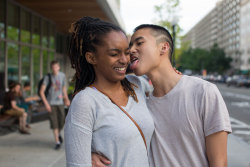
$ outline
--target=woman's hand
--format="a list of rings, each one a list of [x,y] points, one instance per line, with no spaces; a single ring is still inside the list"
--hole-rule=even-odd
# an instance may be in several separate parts
[[[181,75],[183,74],[174,67],[174,71],[178,74]]]
[[[111,161],[110,161],[106,158],[96,153],[92,153],[92,167],[109,167],[105,165],[110,165],[111,163]]]

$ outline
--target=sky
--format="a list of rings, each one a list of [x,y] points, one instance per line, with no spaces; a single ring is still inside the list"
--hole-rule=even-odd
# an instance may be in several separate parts
[[[134,28],[139,25],[141,24],[150,23],[152,24],[157,17],[157,16],[154,11],[154,6],[157,5],[161,4],[164,0],[120,0],[120,5],[121,15],[123,19],[125,26],[125,30],[128,34],[132,34]],[[180,11],[178,14],[180,17],[178,23],[184,31],[180,35],[185,35],[188,31],[216,6],[216,2],[219,0],[180,0]]]

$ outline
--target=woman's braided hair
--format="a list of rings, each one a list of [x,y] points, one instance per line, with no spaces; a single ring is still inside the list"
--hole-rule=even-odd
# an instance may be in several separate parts
[[[85,57],[86,52],[95,52],[97,46],[102,44],[101,38],[105,35],[112,31],[117,31],[122,32],[125,34],[123,30],[117,26],[112,24],[108,22],[103,21],[97,18],[87,17],[83,17],[71,25],[71,29],[70,30],[71,36],[69,50],[69,57],[71,62],[72,68],[76,70],[74,78],[75,82],[75,86],[74,95],[85,88],[93,83],[95,79],[95,72],[93,66],[89,63],[87,61]],[[130,83],[125,77],[121,82],[121,83],[126,93],[134,98],[135,101],[138,101],[136,94],[133,88],[134,84]]]

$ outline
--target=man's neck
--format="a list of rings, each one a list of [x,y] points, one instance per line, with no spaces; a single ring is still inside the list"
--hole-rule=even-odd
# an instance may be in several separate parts
[[[153,95],[157,97],[159,97],[163,96],[173,89],[177,84],[181,78],[181,75],[177,74],[174,70],[169,61],[162,61],[162,63],[155,69],[148,74],[147,74],[148,76],[151,80],[154,87]]]
[[[52,72],[52,75],[57,76],[59,74],[59,70],[58,72]]]

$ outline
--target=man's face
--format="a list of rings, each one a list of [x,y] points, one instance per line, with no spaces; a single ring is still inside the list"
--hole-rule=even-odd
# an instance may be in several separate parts
[[[59,64],[54,64],[51,66],[52,72],[53,74],[57,74],[59,72],[60,68]]]
[[[155,37],[152,34],[151,30],[148,28],[144,28],[137,31],[132,35],[130,44],[130,48],[131,68],[134,72],[135,74],[140,76],[141,75],[147,74],[159,65],[160,61],[160,53],[159,46],[157,45]]]
[[[21,88],[21,86],[20,85],[16,85],[14,89],[15,92],[18,93],[20,92]]]

